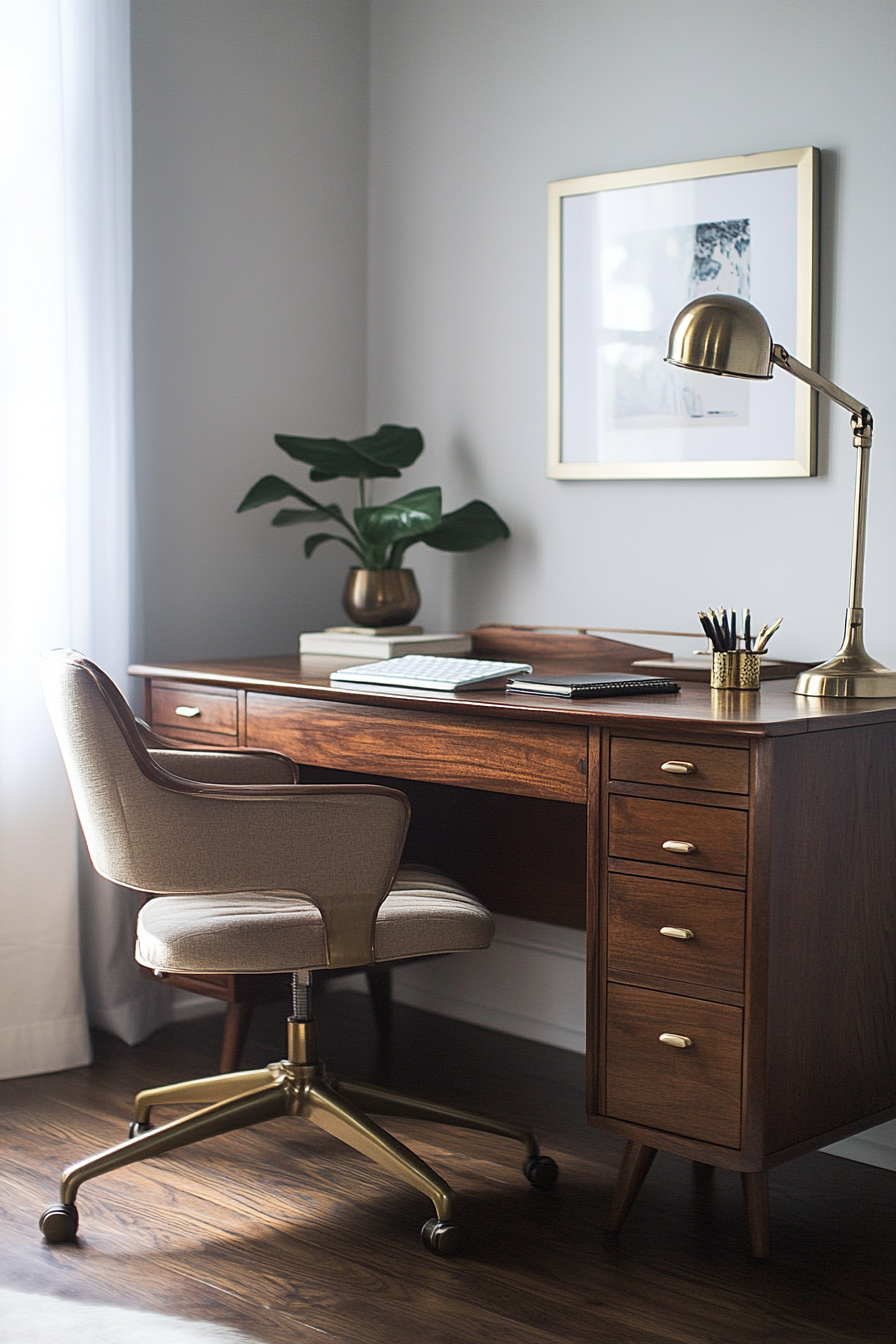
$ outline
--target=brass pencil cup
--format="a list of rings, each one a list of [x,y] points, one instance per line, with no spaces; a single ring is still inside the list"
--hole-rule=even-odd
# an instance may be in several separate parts
[[[712,653],[712,662],[710,684],[713,689],[748,690],[758,690],[760,683],[760,659],[758,655],[744,650],[717,652]]]

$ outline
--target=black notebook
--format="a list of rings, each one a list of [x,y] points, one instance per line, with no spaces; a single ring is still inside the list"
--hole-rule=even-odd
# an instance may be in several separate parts
[[[543,675],[532,673],[512,677],[507,684],[507,691],[514,691],[559,696],[567,698],[592,698],[606,696],[621,696],[678,692],[680,688],[679,684],[667,678],[623,673],[588,673],[572,675]]]

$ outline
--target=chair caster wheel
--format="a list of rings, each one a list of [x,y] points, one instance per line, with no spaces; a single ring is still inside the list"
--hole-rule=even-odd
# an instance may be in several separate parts
[[[77,1209],[74,1204],[65,1204],[59,1203],[48,1207],[41,1216],[39,1223],[40,1230],[47,1241],[51,1243],[62,1243],[74,1241],[76,1237],[79,1221]]]
[[[128,1132],[128,1138],[132,1139],[141,1134],[148,1132],[155,1127],[149,1122],[141,1122],[136,1120],[131,1122]]]
[[[459,1248],[461,1239],[461,1230],[458,1224],[448,1221],[443,1221],[436,1218],[432,1218],[426,1222],[421,1230],[421,1238],[425,1246],[435,1254],[446,1256],[454,1255]]]
[[[523,1165],[523,1172],[526,1178],[534,1188],[545,1192],[553,1189],[558,1179],[559,1170],[555,1161],[549,1156],[541,1155],[527,1158]]]

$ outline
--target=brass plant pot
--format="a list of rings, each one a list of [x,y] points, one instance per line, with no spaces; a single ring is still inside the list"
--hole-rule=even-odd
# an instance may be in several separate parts
[[[413,571],[409,569],[396,569],[373,570],[355,567],[348,572],[342,600],[345,611],[355,625],[375,628],[402,625],[410,622],[418,611],[421,602]]]

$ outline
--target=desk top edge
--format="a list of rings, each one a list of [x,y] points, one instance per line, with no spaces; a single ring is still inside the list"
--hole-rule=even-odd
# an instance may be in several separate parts
[[[357,665],[358,660],[285,655],[150,664],[137,662],[129,668],[130,675],[144,679],[202,683],[217,687],[330,700],[374,707],[520,719],[597,727],[603,723],[645,729],[678,726],[696,731],[720,728],[729,733],[765,737],[896,721],[896,700],[822,700],[795,696],[791,680],[765,683],[759,693],[714,692],[702,683],[683,683],[681,692],[665,696],[607,698],[589,701],[567,701],[495,690],[465,691],[452,693],[385,687],[334,687],[328,677],[337,667]]]

